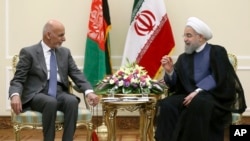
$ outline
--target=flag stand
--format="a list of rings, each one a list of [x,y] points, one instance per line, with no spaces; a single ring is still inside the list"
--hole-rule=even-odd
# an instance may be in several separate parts
[[[107,127],[104,122],[101,123],[103,124],[98,127],[96,128],[98,129],[96,129],[99,134],[99,132],[102,133],[107,133]]]
[[[105,113],[102,109],[102,116],[103,114],[102,119],[102,124],[95,129],[95,131],[98,135],[98,138],[101,140],[106,140],[108,136],[108,132],[107,127],[105,124],[105,118],[104,113]],[[98,118],[97,120],[98,123]],[[98,115],[96,116],[98,117]],[[98,107],[97,108],[98,110]]]
[[[105,110],[104,112],[102,108],[102,116],[103,114],[102,119],[102,125],[101,125],[96,128],[98,134],[99,133],[107,133],[108,131],[107,130],[107,126],[105,124]]]

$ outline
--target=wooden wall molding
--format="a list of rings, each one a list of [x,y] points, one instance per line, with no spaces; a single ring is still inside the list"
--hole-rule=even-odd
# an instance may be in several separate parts
[[[11,119],[11,117],[9,116],[0,116],[0,129],[5,129],[12,128]]]
[[[118,116],[116,119],[117,130],[118,129],[139,129],[139,116]],[[11,117],[9,116],[0,116],[0,129],[7,129],[12,128],[11,119]],[[98,117],[94,116],[93,119],[93,123],[95,128],[101,125],[102,125],[102,117]],[[243,116],[241,121],[240,124],[245,124],[250,125],[250,116]],[[85,128],[83,127],[82,127],[80,128]]]
[[[139,129],[139,116],[118,116],[116,119],[117,130],[118,129]],[[11,117],[9,116],[0,116],[0,129],[7,129],[12,128]],[[102,117],[96,117],[94,116],[92,120],[95,128],[101,125],[102,125]],[[85,127],[80,127],[83,128]]]

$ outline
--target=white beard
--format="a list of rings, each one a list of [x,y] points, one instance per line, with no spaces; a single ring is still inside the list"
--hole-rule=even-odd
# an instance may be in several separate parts
[[[185,53],[188,54],[192,54],[198,47],[199,49],[199,46],[195,47],[196,46],[189,46],[185,45]]]

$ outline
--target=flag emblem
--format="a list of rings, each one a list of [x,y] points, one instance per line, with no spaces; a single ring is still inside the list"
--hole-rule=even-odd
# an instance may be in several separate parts
[[[143,11],[137,15],[135,19],[134,26],[136,33],[141,36],[144,36],[148,34],[152,31],[155,26],[155,21],[156,19],[154,15],[151,11],[147,10],[145,10]]]

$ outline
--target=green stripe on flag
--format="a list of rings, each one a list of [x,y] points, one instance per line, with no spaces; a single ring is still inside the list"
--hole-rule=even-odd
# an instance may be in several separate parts
[[[103,78],[106,73],[105,60],[102,58],[105,58],[105,52],[101,50],[96,42],[89,38],[87,38],[86,45],[87,46],[85,52],[84,70],[84,74],[89,82],[94,86],[99,80],[103,79]]]

